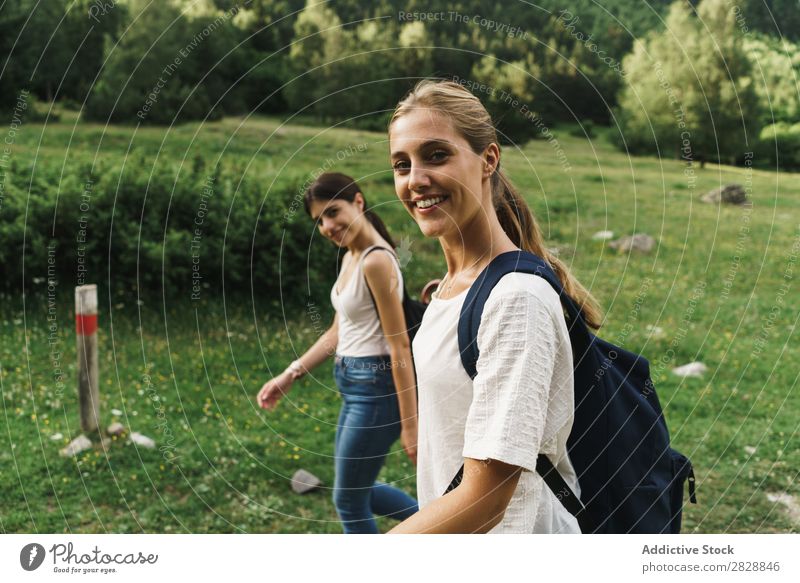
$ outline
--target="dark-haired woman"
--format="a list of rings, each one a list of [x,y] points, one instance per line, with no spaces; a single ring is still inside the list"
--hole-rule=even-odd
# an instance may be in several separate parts
[[[390,447],[400,437],[403,448],[412,461],[416,462],[417,418],[415,379],[402,305],[403,293],[402,275],[392,239],[379,217],[368,207],[361,189],[351,177],[338,173],[326,173],[319,176],[306,192],[304,199],[306,212],[317,224],[321,234],[346,251],[339,276],[330,294],[336,313],[332,326],[320,339],[281,374],[264,384],[256,399],[262,408],[272,409],[297,379],[324,362],[335,352],[335,380],[343,400],[335,437],[335,477],[333,500],[346,533],[379,533],[373,514],[404,520],[418,510],[416,501],[400,489],[376,481]]]
[[[531,252],[549,262],[567,292],[583,309],[586,322],[597,328],[600,317],[594,300],[561,262],[547,251],[534,216],[500,169],[500,148],[491,118],[478,98],[457,83],[421,81],[396,109],[388,130],[396,193],[425,236],[438,238],[449,270],[428,307],[413,343],[419,395],[419,455],[416,486],[421,510],[391,532],[577,533],[578,523],[536,472],[538,454],[546,455],[574,492],[579,493],[577,479],[565,448],[574,418],[573,354],[559,296],[544,279],[530,274],[508,273],[493,288],[485,304],[477,338],[477,374],[471,379],[460,360],[457,330],[461,309],[470,287],[494,258],[506,253]],[[447,489],[463,465],[463,479],[454,489]]]

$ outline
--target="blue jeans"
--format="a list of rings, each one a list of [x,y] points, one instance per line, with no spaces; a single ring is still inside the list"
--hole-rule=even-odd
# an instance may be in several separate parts
[[[401,425],[398,402],[391,372],[391,360],[389,356],[351,357],[337,355],[335,359],[335,380],[343,399],[343,404],[339,417],[335,442],[335,477],[333,500],[346,533],[379,533],[373,514],[404,520],[418,511],[417,501],[397,488],[375,481],[390,447],[400,437]]]

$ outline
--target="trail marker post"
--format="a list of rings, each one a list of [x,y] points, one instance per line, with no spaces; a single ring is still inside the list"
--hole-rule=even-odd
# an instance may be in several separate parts
[[[71,441],[61,452],[62,456],[72,457],[92,447],[94,442],[88,436],[97,437],[102,445],[103,441],[100,432],[99,375],[97,331],[98,314],[97,287],[93,284],[75,287],[75,309],[78,377],[78,386],[81,428],[83,433]]]
[[[84,432],[88,434],[98,433],[100,424],[99,397],[99,376],[97,330],[98,319],[97,310],[98,306],[96,285],[92,284],[75,287],[75,308],[77,347],[78,385],[81,427]]]

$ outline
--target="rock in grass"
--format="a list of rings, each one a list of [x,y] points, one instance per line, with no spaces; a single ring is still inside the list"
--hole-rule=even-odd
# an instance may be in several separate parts
[[[560,246],[555,246],[547,249],[551,254],[557,258],[564,260],[564,259],[568,259],[574,256],[574,249],[565,245]]]
[[[731,184],[712,190],[701,196],[701,201],[710,204],[718,204],[720,203],[727,204],[744,205],[747,201],[747,194],[745,188],[738,184]]]
[[[800,504],[795,497],[787,493],[783,492],[782,493],[772,494],[767,494],[767,498],[771,503],[783,505],[787,514],[794,523],[800,525]]]
[[[155,441],[151,438],[137,432],[132,432],[129,437],[129,440],[137,445],[150,449],[155,449],[156,445]]]
[[[613,239],[614,235],[614,231],[604,230],[596,233],[592,236],[592,240],[597,241],[603,241]]]
[[[663,332],[663,328],[657,326],[649,325],[646,328],[647,332],[654,337],[658,338],[659,337],[663,336],[664,330]]]
[[[64,448],[60,452],[61,455],[65,457],[72,457],[88,449],[92,448],[92,441],[86,436],[82,434],[74,439]]]
[[[109,436],[120,436],[125,432],[125,428],[122,424],[118,422],[114,422],[108,427],[106,431]]]
[[[609,247],[616,250],[621,253],[633,251],[637,251],[643,253],[648,253],[655,247],[655,239],[648,235],[640,233],[618,239],[609,243]]]
[[[707,366],[700,362],[692,362],[672,370],[672,373],[682,377],[701,377],[707,370]]]
[[[318,488],[322,483],[320,479],[306,470],[301,469],[296,471],[291,480],[291,486],[293,491],[298,494],[304,494]]]

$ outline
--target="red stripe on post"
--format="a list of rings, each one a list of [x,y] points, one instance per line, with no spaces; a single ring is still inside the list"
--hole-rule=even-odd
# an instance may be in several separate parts
[[[97,330],[98,324],[98,318],[97,314],[76,314],[76,330],[77,334],[87,336],[94,334]]]

